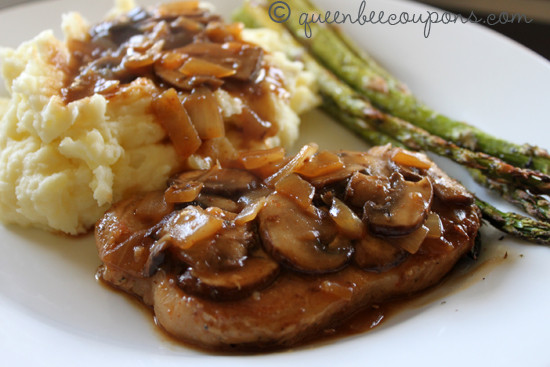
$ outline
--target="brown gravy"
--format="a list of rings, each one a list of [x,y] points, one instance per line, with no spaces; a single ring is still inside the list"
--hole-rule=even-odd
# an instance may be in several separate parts
[[[66,104],[97,94],[109,99],[122,96],[130,84],[143,78],[154,85],[150,92],[153,103],[168,89],[175,89],[186,113],[190,113],[188,105],[202,105],[191,124],[199,132],[207,126],[212,116],[206,113],[204,105],[190,97],[198,91],[211,95],[220,88],[234,98],[240,98],[243,104],[243,113],[225,118],[216,139],[201,135],[196,149],[180,155],[183,161],[193,152],[205,158],[223,161],[227,156],[232,157],[240,150],[264,147],[265,139],[276,135],[279,129],[275,121],[276,112],[272,96],[287,97],[280,70],[266,62],[263,49],[241,39],[241,25],[223,23],[221,17],[199,7],[197,2],[181,2],[174,5],[165,4],[149,9],[136,8],[128,13],[92,26],[85,40],[68,40],[70,60],[61,60],[58,56],[52,55],[52,61],[66,73],[61,95]],[[173,139],[172,128],[162,123],[166,116],[161,116],[152,109],[152,113],[167,132],[174,146],[183,145],[181,139]]]
[[[324,343],[367,332],[383,324],[391,318],[404,311],[421,308],[430,304],[440,302],[443,306],[446,302],[445,298],[458,293],[484,280],[487,275],[495,268],[513,260],[514,256],[507,250],[495,246],[482,251],[482,255],[477,261],[467,257],[460,260],[451,272],[438,284],[405,299],[399,299],[365,309],[359,312],[337,328],[326,330],[326,334],[314,341],[315,345],[320,342]]]
[[[363,334],[383,325],[401,312],[417,309],[439,301],[442,306],[446,303],[445,298],[464,290],[484,280],[487,275],[497,267],[513,261],[518,255],[505,247],[491,245],[482,250],[480,258],[476,260],[466,257],[459,261],[452,271],[438,284],[405,299],[400,299],[367,308],[358,312],[346,321],[334,328],[325,329],[323,333],[308,339],[293,348],[317,348],[337,341],[337,340]],[[103,280],[98,272],[96,276],[98,283],[112,291],[123,294],[131,305],[144,314],[145,318],[152,322],[151,326],[161,340],[176,349],[181,347],[190,348],[200,352],[222,355],[242,355],[265,354],[266,350],[261,350],[244,352],[240,350],[236,352],[207,349],[176,338],[167,332],[157,321],[151,308],[144,305],[138,297],[122,292]],[[266,352],[276,352],[281,350],[268,351]]]

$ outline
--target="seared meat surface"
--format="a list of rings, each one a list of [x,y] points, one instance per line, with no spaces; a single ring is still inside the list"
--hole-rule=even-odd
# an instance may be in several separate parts
[[[316,145],[307,145],[296,156],[284,158],[278,150],[243,152],[239,159],[224,167],[217,166],[210,170],[185,172],[171,179],[165,191],[145,194],[116,204],[96,226],[97,247],[103,264],[99,271],[103,280],[142,299],[145,304],[151,306],[160,325],[176,337],[206,348],[259,348],[288,347],[301,342],[326,328],[335,326],[360,309],[419,291],[437,283],[473,245],[480,223],[480,216],[471,196],[465,189],[438,169],[426,156],[387,146],[374,148],[365,153],[317,151]]]

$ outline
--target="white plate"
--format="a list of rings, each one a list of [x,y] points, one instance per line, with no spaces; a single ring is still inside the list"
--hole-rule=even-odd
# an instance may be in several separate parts
[[[356,365],[426,365],[449,366],[480,365],[513,366],[548,366],[550,362],[548,343],[550,296],[550,249],[520,243],[506,239],[498,241],[499,235],[485,227],[484,234],[488,257],[501,257],[508,251],[507,259],[459,280],[440,291],[439,298],[428,298],[423,305],[400,313],[372,332],[346,338],[320,346],[258,356],[212,356],[169,342],[155,327],[150,316],[131,300],[102,286],[93,278],[98,262],[92,237],[74,239],[55,236],[40,231],[0,226],[0,358],[4,366],[20,365],[93,366],[107,362],[112,365],[183,365],[195,362],[212,365]],[[490,31],[471,25],[440,25],[433,25],[430,37],[424,39],[422,25],[394,26],[369,25],[345,26],[346,30],[433,107],[456,118],[469,121],[488,131],[518,142],[528,141],[548,148],[548,102],[550,98],[550,64],[537,55]],[[61,0],[10,9],[0,12],[0,45],[13,46],[47,28],[59,29],[60,13],[76,9],[95,22],[110,8],[111,1]],[[317,113],[312,113],[304,123],[301,142],[318,141],[323,148],[361,149],[365,146],[356,138]],[[426,8],[407,2],[372,0],[367,3],[367,10],[424,12]],[[359,1],[341,1],[336,9],[329,0],[318,0],[325,9],[356,12]],[[475,186],[454,166],[443,161],[444,167],[485,196],[491,197]],[[238,1],[214,1],[225,15],[237,5]]]

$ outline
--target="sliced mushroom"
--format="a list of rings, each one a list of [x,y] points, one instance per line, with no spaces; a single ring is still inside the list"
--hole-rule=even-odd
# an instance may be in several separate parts
[[[247,171],[227,168],[220,169],[214,169],[210,172],[201,180],[204,184],[203,192],[208,193],[215,194],[227,197],[233,197],[256,189],[261,186],[260,182],[257,177]]]
[[[378,205],[383,205],[390,200],[390,196],[391,184],[388,178],[384,176],[371,176],[359,172],[355,172],[348,182],[345,193],[345,201],[356,207],[362,207],[365,203],[370,201]]]
[[[342,151],[337,154],[341,160],[346,166],[351,165],[356,165],[361,166],[366,168],[371,166],[374,161],[375,161],[369,154],[365,152],[351,151]]]
[[[337,251],[331,251],[329,245],[335,241],[337,230],[325,212],[318,210],[316,216],[307,213],[294,201],[280,194],[276,193],[269,196],[266,205],[259,214],[259,234],[266,251],[277,260],[298,271],[309,273],[323,273],[337,271],[347,264],[353,250],[349,240],[338,241]]]
[[[206,271],[209,269],[213,271],[226,271],[237,268],[242,266],[247,258],[250,249],[257,245],[257,239],[251,223],[246,223],[242,225],[234,225],[228,224],[218,231],[212,236],[196,242],[193,246],[185,248],[178,246],[171,245],[169,249],[173,255],[196,271]]]
[[[401,178],[396,181],[394,177],[394,187],[391,192],[392,200],[383,206],[376,205],[371,201],[366,202],[363,209],[363,219],[368,225],[372,232],[379,235],[392,236],[399,236],[406,235],[414,231],[420,227],[424,221],[431,205],[433,194],[432,185],[429,179],[425,177],[421,180],[417,182],[405,181],[400,174]]]
[[[462,185],[448,176],[437,166],[433,165],[428,171],[428,175],[431,179],[433,183],[434,193],[437,197],[445,201],[460,203],[467,205],[474,203],[474,196],[466,190]]]
[[[199,194],[195,201],[205,208],[212,207],[216,207],[229,212],[235,213],[239,213],[241,209],[237,202],[236,202],[231,199],[221,196],[210,194]]]
[[[376,147],[372,148],[367,152],[345,151],[340,152],[339,155],[346,167],[354,167],[356,171],[374,176],[389,176],[392,171],[388,164],[387,158],[389,146],[385,146],[381,147]]]
[[[260,180],[254,175],[247,171],[243,170],[228,168],[221,168],[217,166],[209,170],[197,170],[184,172],[173,177],[168,183],[172,186],[184,186],[193,182],[197,182],[202,183],[202,193],[222,196],[228,198],[237,198],[239,195],[252,192],[254,190],[261,188]]]
[[[210,269],[205,269],[199,270],[192,268],[187,269],[187,271],[178,277],[178,285],[187,292],[195,294],[215,300],[234,300],[247,297],[253,292],[264,288],[272,283],[276,278],[279,272],[279,264],[265,255],[266,254],[259,250],[256,254],[246,259],[242,266],[223,271],[214,271]]]

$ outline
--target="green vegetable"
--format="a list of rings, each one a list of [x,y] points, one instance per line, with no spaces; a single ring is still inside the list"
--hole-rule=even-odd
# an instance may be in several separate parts
[[[346,37],[329,26],[309,22],[308,38],[298,15],[304,13],[323,13],[307,0],[294,0],[290,3],[293,15],[284,24],[297,39],[324,65],[336,75],[371,101],[376,106],[382,110],[407,121],[433,134],[467,149],[486,153],[518,167],[529,168],[545,173],[550,173],[550,154],[543,149],[526,144],[518,145],[492,136],[475,127],[464,122],[456,121],[434,111],[422,103],[370,57],[356,46]],[[268,0],[269,4],[277,0]]]
[[[290,58],[299,58],[304,62],[306,69],[315,74],[319,83],[324,102],[322,107],[337,120],[370,143],[376,145],[391,143],[396,146],[402,146],[412,149],[429,149],[445,156],[455,157],[460,162],[475,162],[470,165],[476,166],[478,161],[484,166],[486,172],[501,173],[505,178],[516,177],[511,172],[516,172],[520,178],[532,172],[534,182],[539,183],[537,172],[517,169],[492,157],[479,153],[472,152],[433,136],[403,120],[384,113],[376,109],[312,58],[307,51],[303,49],[292,39],[281,25],[270,20],[265,8],[246,1],[243,6],[236,15],[237,19],[243,22],[249,27],[265,27],[277,31],[285,41],[285,51]],[[500,230],[526,240],[539,243],[550,244],[550,225],[515,213],[504,213],[476,197],[476,202],[482,211],[483,217]]]

